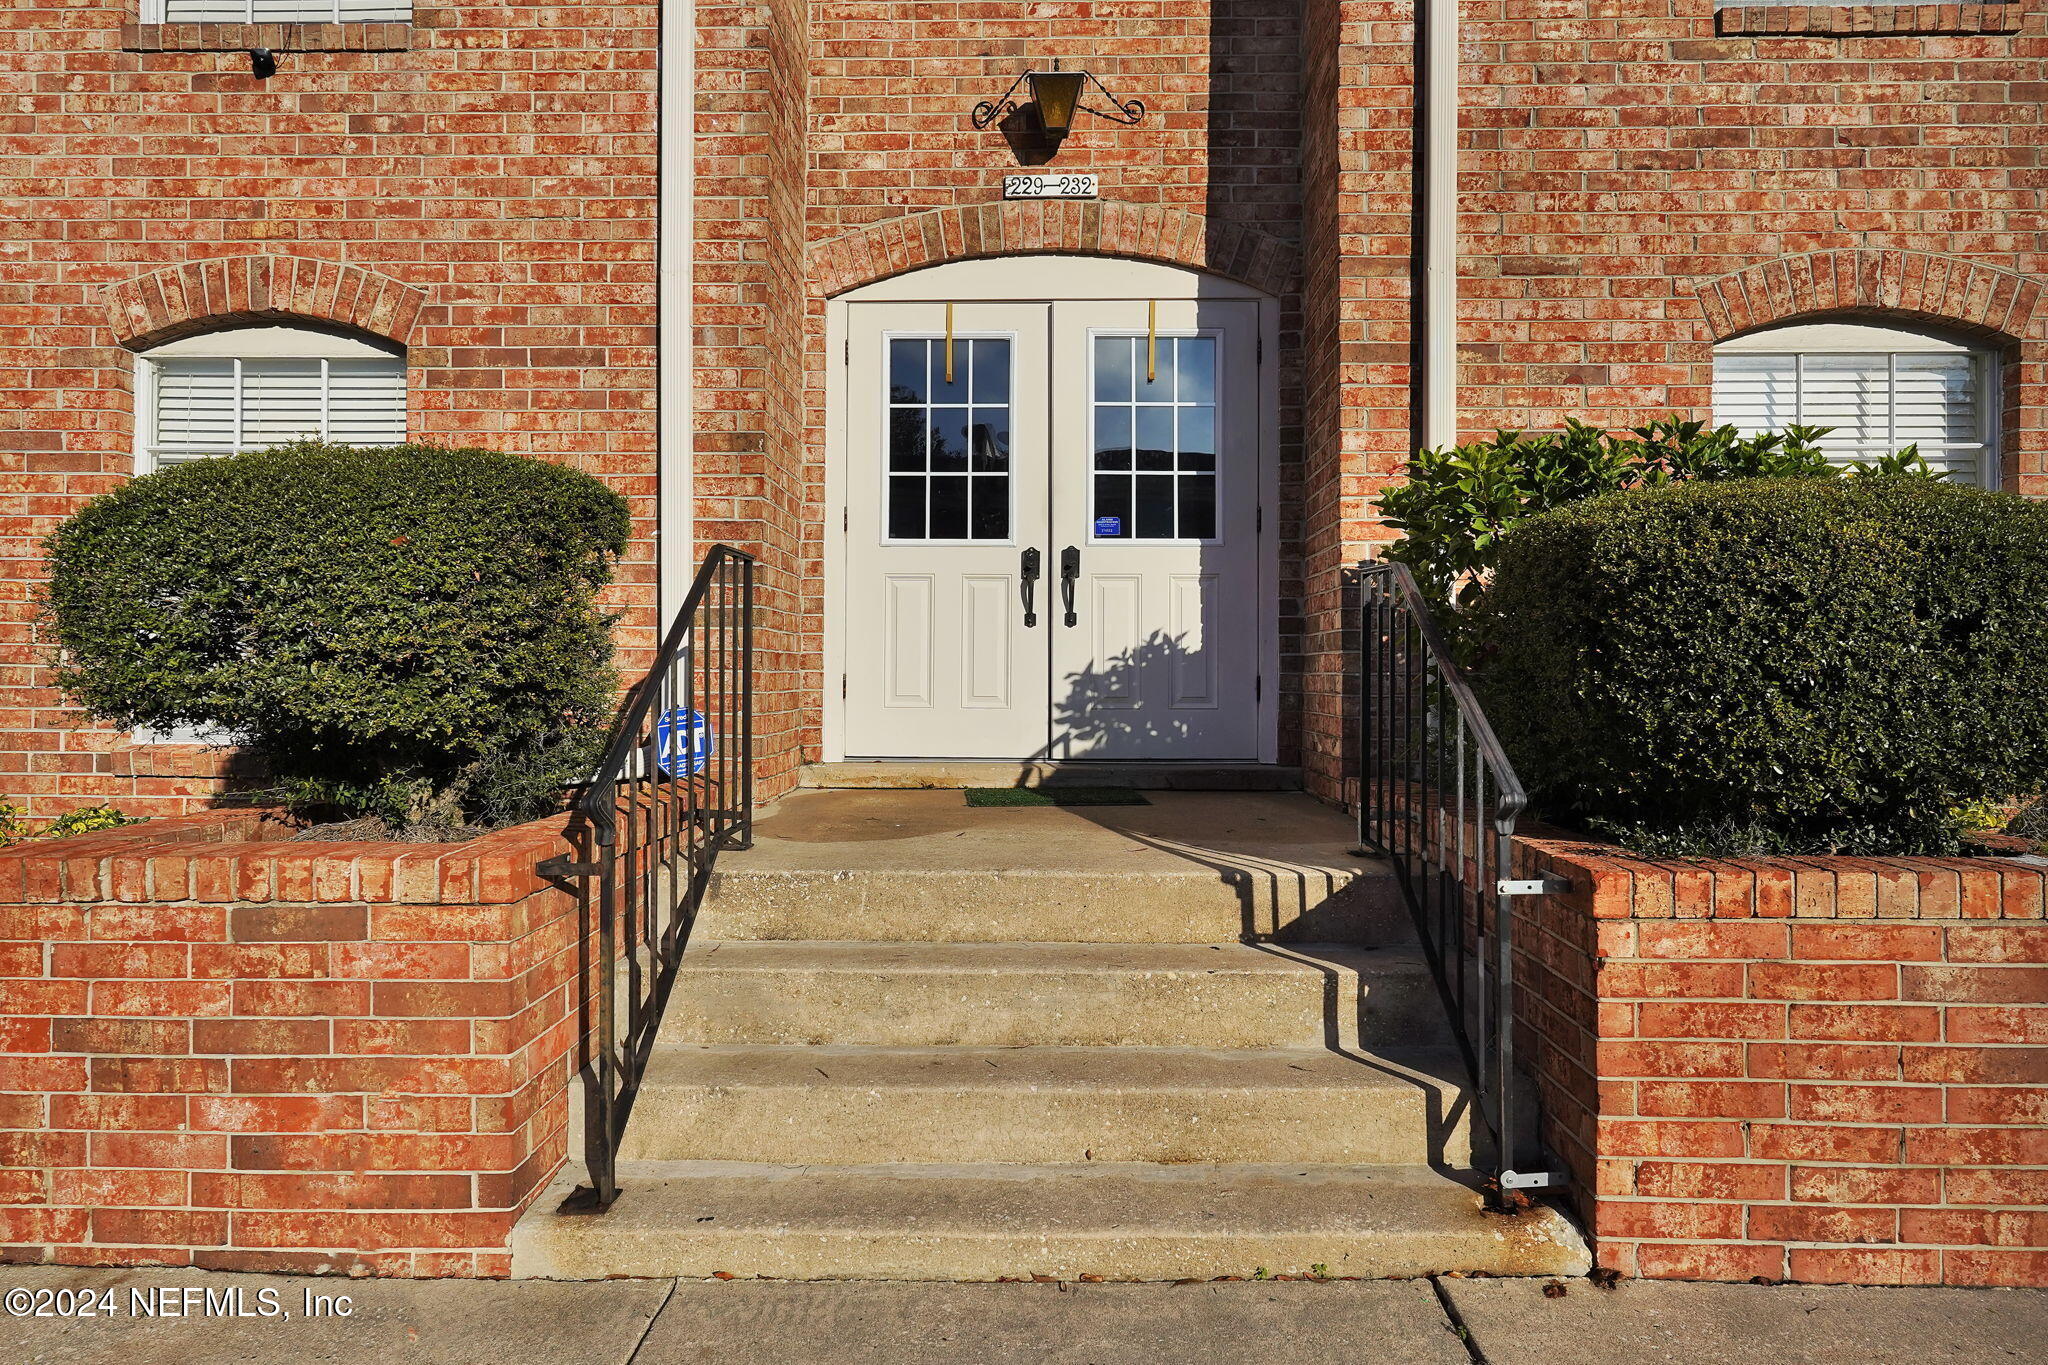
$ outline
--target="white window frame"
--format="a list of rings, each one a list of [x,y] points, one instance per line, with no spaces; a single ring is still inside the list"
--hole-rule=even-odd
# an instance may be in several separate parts
[[[174,22],[285,23],[358,23],[381,22],[411,23],[413,10],[412,0],[404,0],[387,7],[403,9],[404,13],[401,18],[368,20],[344,17],[341,11],[341,0],[298,0],[303,9],[324,11],[325,15],[316,17],[272,18],[255,18],[255,0],[230,0],[248,12],[246,17],[239,19],[203,21],[189,20],[173,20],[168,18],[170,0],[141,0],[140,22],[147,24],[161,24]]]
[[[1883,323],[1837,321],[1786,324],[1748,333],[1719,342],[1712,348],[1715,360],[1725,355],[1783,357],[1795,360],[1823,355],[1920,354],[1966,355],[1971,360],[1978,401],[1978,486],[1996,489],[2002,485],[1999,442],[2002,408],[2000,358],[1994,350],[1934,331]],[[1898,442],[1883,453],[1888,455],[1908,442]],[[1714,423],[1724,421],[1716,409]]]
[[[237,389],[240,393],[239,362],[264,359],[405,359],[404,349],[329,330],[303,326],[256,326],[208,332],[159,345],[136,354],[134,380],[134,470],[139,477],[161,467],[155,452],[157,362],[172,359],[227,359],[237,362]],[[331,396],[324,370],[322,378],[323,430],[327,424],[325,406]],[[236,447],[240,446],[241,405],[237,404]]]

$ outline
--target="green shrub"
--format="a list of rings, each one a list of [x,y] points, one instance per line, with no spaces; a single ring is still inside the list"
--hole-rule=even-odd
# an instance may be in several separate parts
[[[1959,806],[2048,787],[2048,504],[1920,479],[1874,477],[1834,482],[1755,480],[1613,494],[1533,518],[1509,533],[1476,620],[1485,656],[1478,686],[1504,743],[1539,804],[1649,851],[1942,852],[1955,848]]]
[[[1408,564],[1441,615],[1471,608],[1494,564],[1502,534],[1523,519],[1594,496],[1640,486],[1762,477],[1837,478],[1846,470],[1829,462],[1816,443],[1831,429],[1791,426],[1782,433],[1742,437],[1735,428],[1673,418],[1651,423],[1621,437],[1570,419],[1563,433],[1533,435],[1502,430],[1492,441],[1419,452],[1407,467],[1405,481],[1380,495],[1380,513],[1404,537],[1386,550],[1387,558]],[[1848,470],[1938,476],[1911,445],[1884,460],[1848,466]]]
[[[143,818],[128,815],[110,804],[103,803],[74,809],[55,818],[38,835],[43,838],[60,838],[110,829],[143,822]]]
[[[62,685],[95,716],[127,728],[203,726],[234,734],[269,767],[287,801],[407,824],[458,825],[488,810],[497,819],[522,818],[587,770],[615,696],[609,624],[593,602],[626,544],[626,503],[595,478],[533,458],[421,445],[361,449],[310,442],[170,467],[97,498],[50,536],[49,614],[62,649]],[[509,803],[491,782],[505,771],[519,774],[521,796]]]
[[[32,837],[29,824],[17,804],[4,798],[0,798],[0,847],[6,847]]]

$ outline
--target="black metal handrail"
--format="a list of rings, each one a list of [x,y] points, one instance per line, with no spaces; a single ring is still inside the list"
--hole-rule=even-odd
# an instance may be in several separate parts
[[[1426,956],[1442,991],[1474,1085],[1476,1111],[1492,1137],[1494,1170],[1501,1191],[1550,1183],[1548,1175],[1514,1169],[1523,1150],[1514,1061],[1512,896],[1536,893],[1536,885],[1511,878],[1513,833],[1528,796],[1437,627],[1407,565],[1367,562],[1357,571],[1361,597],[1359,829],[1361,844],[1391,861],[1414,917]]]
[[[591,1185],[577,1202],[603,1210],[618,1195],[617,1154],[686,943],[719,851],[751,846],[753,737],[752,731],[754,558],[721,543],[707,553],[649,672],[627,697],[603,762],[574,807],[571,837],[583,861],[542,867],[544,872],[580,878],[590,919],[584,939],[592,956],[581,975],[584,994],[584,1155]]]

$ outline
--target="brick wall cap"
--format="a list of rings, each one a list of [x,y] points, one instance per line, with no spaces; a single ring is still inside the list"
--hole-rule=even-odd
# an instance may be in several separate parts
[[[569,816],[559,815],[495,831],[462,843],[416,843],[389,841],[307,841],[247,836],[279,821],[278,811],[243,808],[164,819],[52,841],[35,841],[0,850],[0,901],[89,903],[117,899],[111,881],[112,863],[137,859],[229,860],[239,868],[264,870],[260,883],[276,888],[275,871],[280,865],[309,869],[321,858],[390,867],[392,894],[371,899],[338,890],[331,895],[261,896],[265,903],[398,902],[402,899],[427,904],[445,899],[464,904],[502,904],[520,900],[548,886],[533,870],[540,859],[570,850],[564,835]],[[403,868],[432,869],[431,890],[405,896],[397,872]],[[461,894],[441,894],[456,887]]]
[[[1769,884],[1811,886],[1811,878],[1833,879],[1836,891],[1811,904],[1795,895],[1784,914],[1765,918],[1890,923],[1923,918],[1922,903],[1916,894],[1909,915],[1894,907],[1871,920],[1869,913],[1839,915],[1837,899],[1844,879],[1861,878],[1865,892],[1876,879],[1918,883],[1947,875],[1953,888],[1974,885],[1998,903],[1970,910],[1960,900],[1936,899],[1924,914],[1927,919],[2039,924],[2048,907],[2048,868],[2008,858],[1979,857],[1839,856],[1657,859],[1589,840],[1516,835],[1515,866],[1545,869],[1575,883],[1563,903],[1589,909],[1600,919],[1669,918],[1673,912],[1668,903],[1682,881],[1705,878],[1705,902],[1676,911],[1680,919],[1722,918],[1712,884],[1721,879],[1747,877]],[[1635,891],[1646,880],[1662,883],[1660,911],[1646,912]]]

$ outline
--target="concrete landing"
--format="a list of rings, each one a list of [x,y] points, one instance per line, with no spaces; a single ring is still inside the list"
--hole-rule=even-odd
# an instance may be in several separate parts
[[[1303,782],[1300,768],[1252,763],[1144,763],[952,760],[855,760],[807,765],[800,770],[799,783],[805,788],[914,790],[985,787],[1124,786],[1150,790],[1215,791],[1300,791]]]
[[[965,942],[1217,942],[1258,938],[1327,942],[1402,942],[1411,937],[1408,918],[1391,871],[1384,862],[1352,856],[1357,837],[1348,817],[1298,792],[1152,792],[1147,806],[970,808],[962,791],[819,791],[797,791],[762,814],[752,851],[722,856],[696,932],[701,938]]]

